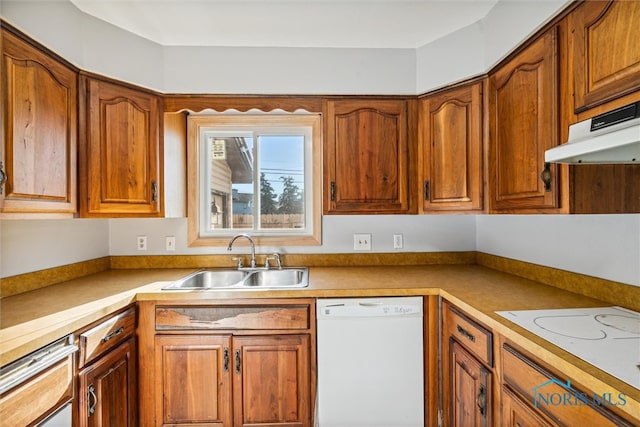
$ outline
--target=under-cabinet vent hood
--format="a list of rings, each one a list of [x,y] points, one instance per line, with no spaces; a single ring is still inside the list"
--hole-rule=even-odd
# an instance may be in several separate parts
[[[640,101],[606,113],[569,126],[569,137],[567,143],[545,151],[545,162],[557,163],[580,164],[640,164]]]

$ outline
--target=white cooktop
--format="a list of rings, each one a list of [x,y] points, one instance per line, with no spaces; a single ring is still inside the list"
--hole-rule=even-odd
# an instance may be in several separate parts
[[[640,390],[640,313],[619,307],[601,307],[596,308],[534,310],[500,311],[496,313],[574,355]]]

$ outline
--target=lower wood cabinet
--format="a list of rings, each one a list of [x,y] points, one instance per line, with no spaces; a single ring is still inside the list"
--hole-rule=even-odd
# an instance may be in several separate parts
[[[505,427],[549,427],[552,425],[549,423],[525,403],[510,391],[508,387],[503,387],[502,390],[501,400],[502,404],[502,421],[501,425]]]
[[[156,358],[155,373],[159,388],[163,390],[163,398],[156,400],[156,414],[161,417],[156,425],[242,426],[257,425],[274,425],[300,426],[309,425],[310,394],[309,335],[280,335],[235,337],[228,335],[162,335],[155,338]]]
[[[493,421],[493,398],[492,347],[493,337],[491,332],[476,322],[457,308],[445,301],[442,306],[443,341],[442,362],[443,396],[443,411],[444,425],[450,426],[469,427],[475,426],[480,427],[491,426]]]
[[[311,375],[310,356],[310,335],[271,335],[269,336],[250,336],[233,338],[234,375],[233,380],[234,426],[274,425],[299,426],[310,425],[310,379]]]
[[[606,390],[588,390],[575,383],[571,379],[550,370],[531,356],[506,343],[500,349],[500,357],[502,368],[502,421],[501,426],[577,426],[620,427],[638,425],[625,419],[615,407],[623,402]]]
[[[311,425],[315,364],[315,306],[312,300],[284,299],[235,301],[219,302],[210,305],[176,304],[146,302],[140,303],[140,363],[150,368],[140,372],[141,408],[140,424],[152,426],[296,426],[303,427]]]
[[[79,425],[88,427],[129,426],[137,426],[135,382],[136,363],[134,338],[131,338],[81,371],[79,375]]]
[[[134,306],[123,311],[102,319],[78,332],[80,349],[79,358],[77,412],[77,427],[134,427],[138,425],[137,401],[137,358],[135,333],[136,325],[136,311]]]
[[[455,426],[491,426],[491,401],[492,373],[456,342],[452,340],[449,355],[451,361],[449,391],[453,397],[451,405],[451,423]]]
[[[231,402],[231,336],[211,336],[193,335],[181,336],[167,335],[155,337],[155,350],[156,360],[154,369],[158,391],[162,390],[161,399],[156,399],[157,425],[185,425],[230,426],[232,421]]]

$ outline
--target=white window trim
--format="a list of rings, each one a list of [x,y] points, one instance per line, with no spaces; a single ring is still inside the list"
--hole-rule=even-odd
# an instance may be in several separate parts
[[[187,161],[187,186],[188,246],[218,246],[227,244],[230,237],[241,232],[249,232],[259,246],[321,245],[321,210],[322,181],[321,147],[322,135],[321,116],[317,114],[293,114],[221,115],[208,115],[188,116]],[[222,134],[225,127],[236,131],[246,126],[248,130],[258,129],[261,134],[277,133],[278,129],[310,128],[312,136],[310,141],[305,140],[305,230],[251,230],[227,229],[206,233],[201,232],[202,223],[201,206],[206,206],[207,195],[202,192],[204,178],[209,167],[206,161],[206,153],[202,153],[203,147],[200,141],[203,134],[215,129],[216,134]]]

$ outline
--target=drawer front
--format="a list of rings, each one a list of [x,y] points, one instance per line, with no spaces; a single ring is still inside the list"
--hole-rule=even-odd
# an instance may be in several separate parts
[[[277,306],[156,306],[156,330],[177,330],[194,329],[233,330],[237,329],[250,330],[306,330],[310,328],[310,305]]]
[[[0,397],[0,424],[6,427],[17,427],[30,425],[35,421],[52,412],[63,403],[71,400],[73,396],[73,380],[74,376],[73,361],[73,354],[58,362],[41,373],[9,391]]]
[[[128,310],[122,313],[100,323],[96,326],[80,334],[80,367],[97,358],[121,342],[135,333],[136,323],[135,307]]]
[[[525,401],[529,404],[531,408],[547,416],[559,425],[595,425],[603,427],[608,426],[633,426],[606,408],[606,405],[613,406],[618,403],[618,396],[613,396],[605,390],[599,395],[576,388],[569,379],[557,376],[536,363],[508,345],[504,345],[502,350],[503,378],[505,386],[511,389]],[[601,404],[595,404],[594,395],[598,398]]]
[[[445,304],[444,317],[444,323],[445,331],[448,337],[452,337],[480,360],[490,366],[493,366],[493,358],[492,345],[493,337],[492,332],[481,326],[469,318],[457,309],[449,304]]]

